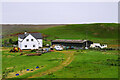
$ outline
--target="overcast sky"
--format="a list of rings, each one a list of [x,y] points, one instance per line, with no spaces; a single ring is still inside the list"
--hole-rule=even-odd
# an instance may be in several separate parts
[[[45,23],[51,24],[55,23],[62,24],[69,23],[73,24],[88,23],[107,23],[114,23],[118,22],[118,3],[116,2],[3,2],[2,5],[2,23],[29,23],[42,24],[40,23],[47,24]]]

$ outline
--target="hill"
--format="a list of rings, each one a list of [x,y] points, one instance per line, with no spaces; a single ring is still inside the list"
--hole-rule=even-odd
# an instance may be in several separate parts
[[[118,50],[107,50],[103,51],[99,50],[73,50],[75,49],[59,51],[54,50],[54,52],[45,53],[40,56],[26,56],[26,54],[37,53],[35,52],[31,52],[31,50],[23,50],[22,54],[21,56],[21,52],[14,53],[8,52],[14,47],[2,47],[2,52],[0,51],[2,54],[2,68],[3,78],[16,78],[14,79],[21,78],[69,78],[118,78],[118,66],[119,68],[118,60],[119,62],[118,55],[119,55]],[[117,45],[118,43],[118,24],[110,23],[97,23],[95,24],[76,24],[60,25],[56,25],[42,29],[39,27],[38,26],[35,30],[35,27],[31,26],[31,29],[28,24],[26,27],[22,26],[20,27],[22,28],[16,27],[8,26],[9,30],[14,30],[7,33],[6,28],[5,32],[6,31],[4,35],[8,35],[6,36],[4,36],[3,41],[11,38],[12,40],[17,41],[18,37],[17,35],[23,32],[27,29],[25,28],[29,29],[28,32],[39,32],[46,36],[46,39],[42,40],[45,42],[50,42],[50,40],[57,39],[86,39],[94,41],[92,42],[107,43],[111,48],[111,45]],[[18,76],[16,76],[16,74],[21,74]],[[39,67],[37,70],[36,67],[39,66]],[[26,70],[29,69],[29,71]]]
[[[98,23],[94,24],[77,24],[63,25],[58,27],[54,27],[46,29],[45,29],[38,31],[44,34],[49,35],[48,39],[57,39],[55,38],[62,39],[86,39],[91,40],[95,42],[98,42],[110,44],[115,44],[113,45],[117,44],[118,40],[118,24],[112,23]]]
[[[88,39],[92,38],[97,39],[95,38],[102,39],[117,39],[118,37],[118,25],[113,23],[106,23],[106,24],[99,23],[97,24],[80,24],[64,25],[59,27],[55,27],[42,30],[39,31],[45,34],[53,36],[56,36],[60,38],[64,38],[77,39],[83,39],[88,38]],[[86,34],[87,32],[87,36]]]
[[[76,24],[60,25],[49,25],[45,27],[45,25],[41,25],[41,28],[40,25],[37,27],[32,26],[28,25],[25,26],[25,25],[22,26],[18,28],[19,27],[13,27],[9,26],[9,30],[14,30],[12,34],[16,33],[23,32],[26,30],[30,32],[35,32],[33,31],[42,33],[49,36],[46,38],[49,39],[53,39],[51,40],[56,39],[85,39],[92,40],[94,42],[98,42],[105,43],[113,45],[117,45],[118,43],[118,24],[114,23],[96,23],[94,24]],[[3,27],[3,33],[7,32],[6,33],[6,34],[10,33],[4,29],[6,28]],[[16,40],[17,39],[16,35],[15,37],[13,36],[14,39],[16,36]]]
[[[56,26],[59,26],[57,24],[53,24],[51,25],[47,24],[43,25],[44,24],[39,25],[35,24],[37,25],[33,24],[3,24],[2,27],[2,34],[5,35],[17,33],[24,32],[25,30],[29,32],[34,32],[32,31],[36,32],[34,31],[48,28]]]

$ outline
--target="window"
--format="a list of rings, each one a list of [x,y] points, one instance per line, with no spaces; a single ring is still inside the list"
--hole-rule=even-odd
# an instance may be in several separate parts
[[[35,47],[35,45],[32,46]]]
[[[27,47],[27,45],[24,46]]]
[[[29,41],[29,39],[26,39],[26,41]]]
[[[33,39],[30,40],[33,41]]]

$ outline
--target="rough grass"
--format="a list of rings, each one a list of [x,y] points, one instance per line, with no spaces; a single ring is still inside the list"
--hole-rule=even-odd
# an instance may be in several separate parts
[[[64,25],[60,27],[55,27],[41,30],[41,32],[47,34],[47,35],[56,36],[62,38],[66,38],[77,39],[81,39],[86,38],[86,31],[87,33],[87,37],[88,39],[91,38],[97,39],[95,38],[101,39],[99,38],[104,39],[117,39],[118,37],[118,25],[116,24],[109,24],[105,23],[107,24],[78,24],[68,25]]]
[[[105,52],[85,50],[84,52],[79,51],[75,53],[74,54],[75,57],[73,62],[69,65],[63,69],[58,71],[42,77],[43,78],[84,78],[117,78],[118,76],[118,66],[113,66],[112,64],[111,66],[112,62],[116,64],[117,63],[116,60],[118,57],[118,55],[116,55],[117,51],[109,51]],[[108,23],[102,24],[104,23],[101,23],[97,24],[81,24],[67,25],[63,25],[58,27],[54,27],[41,30],[40,30],[37,28],[36,32],[39,32],[48,35],[47,39],[86,39],[91,40],[94,42],[106,43],[109,45],[117,45],[118,43],[118,24],[111,23],[107,24]],[[2,54],[3,62],[2,64],[3,68],[3,72],[4,72],[6,68],[10,68],[15,66],[14,71],[16,72],[22,70],[20,69],[29,68],[33,68],[37,66],[45,66],[42,70],[38,70],[32,73],[28,73],[19,77],[20,78],[25,78],[37,73],[40,72],[44,71],[53,67],[60,64],[61,62],[61,60],[57,58],[61,58],[64,57],[64,58],[68,57],[58,52],[47,53],[40,56],[19,56],[20,53],[9,53],[9,50],[11,49],[5,48],[7,49],[3,49],[3,56]],[[11,38],[16,41],[18,37],[16,36],[12,36],[10,37],[6,37],[2,39],[5,40]],[[24,30],[26,30],[26,28],[21,29]],[[17,29],[15,30],[16,32],[14,33],[17,33]],[[31,52],[26,51],[26,52],[30,53]],[[110,59],[110,61],[106,61],[109,59]],[[32,33],[32,27],[30,30],[31,30]],[[86,37],[86,33],[87,31],[87,35]],[[111,54],[108,54],[109,53]]]
[[[22,69],[23,70],[28,69],[32,69],[37,67],[35,66],[44,66],[42,70],[38,70],[34,72],[42,71],[43,69],[43,71],[55,66],[59,65],[61,63],[62,59],[63,58],[67,57],[63,54],[58,52],[53,52],[44,54],[40,56],[26,56],[24,55],[20,56],[20,53],[13,53],[7,52],[10,50],[5,50],[7,51],[3,51],[2,54],[2,72],[5,72],[13,70],[17,73],[18,72]],[[32,73],[30,74],[28,73],[22,76],[25,77],[32,74]],[[29,53],[31,52],[27,51],[25,51]]]
[[[50,75],[43,76],[42,78],[118,78],[118,66],[112,65],[110,64],[114,63],[112,64],[117,64],[119,63],[115,61],[118,59],[118,55],[112,54],[101,54],[103,53],[99,51],[95,51],[85,50],[86,51],[78,52],[74,53],[75,58],[74,59],[71,64],[67,66],[63,69],[53,73]],[[108,61],[111,60],[113,61]]]
[[[57,71],[41,77],[36,77],[39,78],[117,78],[118,76],[118,65],[117,67],[118,61],[118,54],[115,54],[119,52],[117,51],[106,51],[106,52],[91,50],[67,50],[68,54],[67,55],[63,54],[65,52],[57,52],[47,53],[40,56],[24,56],[26,55],[19,56],[20,53],[11,53],[7,52],[10,50],[8,48],[4,48],[2,58],[3,58],[2,62],[3,72],[8,71],[14,69],[15,74],[16,73],[22,69],[23,70],[29,69],[33,69],[34,68],[38,65],[39,66],[45,66],[42,69],[34,71],[31,73],[27,73],[23,75],[16,77],[17,78],[26,78],[41,72],[43,72],[50,69],[56,67],[54,66],[59,66],[61,64],[62,60],[64,60],[69,57],[68,56],[69,52],[74,51],[74,58],[72,62],[67,66],[62,69],[60,69]],[[28,54],[31,52],[27,51],[23,51],[26,53],[27,52]],[[110,54],[105,54],[108,53]],[[24,68],[25,66],[25,69]]]
[[[109,24],[105,23],[107,24],[98,23],[100,24],[79,24],[69,25],[65,25],[57,27],[50,28],[46,29],[40,30],[40,32],[50,36],[47,38],[50,39],[56,39],[56,37],[59,39],[86,39],[91,40],[95,42],[98,42],[110,44],[117,44],[118,42],[117,43],[118,39],[118,24],[111,24],[113,23]]]
[[[106,43],[110,45],[117,45],[118,43],[118,24],[112,23],[98,23],[94,24],[78,24],[62,25],[60,27],[60,25],[57,27],[52,27],[44,29],[37,29],[36,32],[38,32],[42,33],[46,35],[48,35],[47,39],[86,39],[90,40],[94,42]],[[3,38],[3,40],[11,38],[15,40],[17,40],[17,36],[13,36],[9,37]],[[34,27],[32,31],[31,27],[30,30],[31,32],[34,31]],[[22,30],[24,31],[25,29],[23,26]],[[16,28],[16,33],[19,32],[19,30],[18,32]]]
[[[8,24],[3,24],[2,27],[2,35],[7,35],[11,34],[20,33],[26,31],[31,32],[35,32],[39,30],[48,28],[58,26],[60,25],[54,25],[56,24],[50,25],[35,25],[29,24],[31,25],[27,24],[29,25],[15,24],[17,25],[13,24],[7,25]]]

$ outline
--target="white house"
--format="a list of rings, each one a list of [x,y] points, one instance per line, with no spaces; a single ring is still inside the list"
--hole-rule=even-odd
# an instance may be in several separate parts
[[[40,33],[28,33],[26,32],[23,34],[18,35],[18,46],[21,50],[26,49],[38,49],[42,47],[42,34]]]

